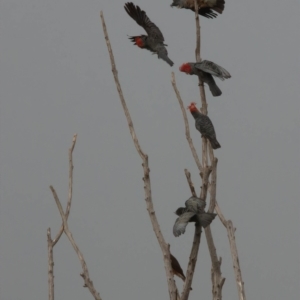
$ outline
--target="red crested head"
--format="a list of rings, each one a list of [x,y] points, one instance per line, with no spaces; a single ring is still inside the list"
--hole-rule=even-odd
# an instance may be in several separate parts
[[[198,112],[198,108],[197,110],[196,103],[195,102],[191,102],[191,104],[186,108],[189,109],[191,113],[194,112]]]
[[[185,72],[187,74],[191,74],[191,69],[192,69],[190,64],[189,63],[185,63],[181,65],[179,69],[181,72]]]
[[[144,35],[140,36],[129,36],[129,38],[134,44],[135,45],[136,45],[141,48],[145,48],[146,42],[146,36],[142,36]]]
[[[138,36],[134,38],[135,43],[138,47],[143,48],[144,48],[144,42],[142,38]]]

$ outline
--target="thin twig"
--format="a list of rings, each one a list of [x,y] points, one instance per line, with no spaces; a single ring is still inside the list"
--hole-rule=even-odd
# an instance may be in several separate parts
[[[144,172],[144,176],[143,178],[144,182],[145,198],[147,208],[152,225],[153,229],[155,233],[163,254],[164,262],[168,285],[169,295],[171,300],[177,300],[177,289],[176,284],[174,279],[171,265],[169,245],[166,243],[161,231],[158,221],[156,217],[153,205],[152,198],[150,176],[150,171],[148,163],[148,155],[143,152],[140,146],[134,129],[132,120],[127,106],[125,101],[119,80],[112,49],[109,38],[103,14],[101,10],[100,16],[102,23],[103,30],[110,58],[112,69],[112,71],[116,85],[120,98],[127,121],[131,136],[136,149],[140,156],[143,162],[142,164]]]
[[[195,51],[196,61],[199,62],[201,61],[200,50],[201,43],[200,28],[200,24],[198,10],[199,12],[198,1],[196,0],[194,0],[195,12],[196,30],[196,47]]]
[[[107,46],[110,58],[111,65],[112,67],[112,71],[114,78],[117,90],[118,90],[119,95],[127,121],[132,138],[137,151],[143,160],[144,158],[145,160],[145,154],[142,150],[139,144],[139,142],[136,136],[131,117],[125,100],[123,94],[120,83],[118,77],[118,71],[117,71],[115,63],[111,45],[108,35],[106,26],[102,10],[100,13],[100,17],[102,22],[102,25]]]
[[[87,287],[94,298],[96,300],[101,300],[100,294],[98,293],[94,287],[92,282],[89,276],[89,272],[84,258],[72,235],[72,234],[69,229],[66,217],[59,199],[55,190],[51,185],[50,188],[56,203],[62,219],[63,223],[64,231],[73,247],[77,255],[82,267],[83,272],[84,273],[80,274],[84,280],[85,284],[84,287]]]
[[[193,156],[200,173],[203,171],[203,168],[200,161],[192,140],[190,134],[189,125],[187,117],[186,110],[183,104],[183,102],[176,84],[175,75],[173,71],[172,74],[172,78],[171,82],[181,108],[185,125],[185,130],[186,138],[187,140]]]
[[[196,191],[195,190],[194,185],[191,179],[191,175],[189,171],[187,169],[183,170],[185,171],[185,174],[191,191],[192,195],[192,196],[197,197]]]
[[[246,300],[245,292],[244,287],[244,283],[242,279],[241,269],[240,269],[238,253],[235,240],[235,231],[236,229],[234,228],[231,220],[227,220],[227,229],[231,252],[233,264],[233,268],[235,273],[236,280],[238,293],[239,297],[240,300]]]
[[[212,287],[213,300],[222,300],[222,288],[226,279],[222,277],[221,267],[222,259],[218,259],[218,257],[211,230],[210,226],[205,228],[205,233],[208,247],[211,259],[212,265],[211,273]],[[210,190],[210,202],[208,212],[213,213],[215,207],[216,199],[216,194],[217,172],[217,166],[218,158],[213,158],[212,165],[211,182],[209,192]]]
[[[196,31],[196,48],[195,50],[196,62],[201,62],[201,57],[200,53],[201,45],[201,40],[200,23],[198,11],[198,1],[196,0],[194,0],[195,10]],[[207,115],[207,105],[205,93],[204,85],[199,76],[199,86],[201,102],[202,103],[201,112],[206,115]]]
[[[69,185],[68,200],[65,215],[67,220],[70,212],[70,211],[72,199],[73,173],[73,167],[74,169],[73,163],[73,159],[72,157],[73,151],[75,147],[77,138],[77,134],[76,133],[73,137],[72,144],[68,151],[69,159]],[[56,236],[53,240],[53,248],[60,238],[63,232],[63,224],[62,224]]]
[[[227,227],[227,222],[216,200],[215,205],[215,210],[217,213],[220,220],[226,229]]]
[[[47,233],[48,255],[48,299],[50,300],[54,300],[54,274],[53,270],[54,266],[53,253],[53,242],[51,238],[51,230],[52,229],[48,228]]]
[[[213,213],[215,208],[216,198],[216,192],[217,174],[217,167],[218,159],[216,158],[214,158],[213,162],[212,160],[211,171],[212,169],[211,175],[210,192],[210,202],[208,211],[209,213]]]
[[[222,223],[226,229],[227,231],[230,247],[233,264],[233,268],[234,270],[237,287],[238,294],[240,300],[246,300],[245,290],[244,287],[244,283],[242,279],[242,275],[240,266],[239,261],[238,252],[235,239],[235,229],[231,220],[227,221],[222,213],[220,208],[217,202],[215,204],[215,209]]]

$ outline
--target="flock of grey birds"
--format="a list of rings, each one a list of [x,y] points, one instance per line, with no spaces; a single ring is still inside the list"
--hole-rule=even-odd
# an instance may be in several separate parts
[[[139,25],[146,31],[147,35],[130,36],[129,39],[139,48],[148,50],[154,54],[157,54],[158,58],[163,60],[172,67],[174,65],[173,61],[169,58],[163,34],[157,26],[150,20],[145,11],[131,2],[127,2],[124,6],[126,13]],[[178,216],[173,227],[173,233],[176,238],[185,233],[188,223],[192,222],[204,228],[210,225],[217,214],[205,212],[206,201],[193,196],[185,201],[185,207],[179,207],[175,213]],[[230,73],[222,67],[211,61],[205,60],[199,62],[190,62],[182,64],[179,68],[180,71],[190,75],[196,75],[202,82],[207,84],[211,92],[214,97],[220,96],[222,92],[217,85],[214,79],[215,76],[222,80],[227,79],[231,77]],[[220,144],[217,140],[214,127],[209,117],[198,110],[196,103],[192,102],[188,107],[195,120],[195,127],[201,134],[201,136],[208,139],[213,149],[221,148]],[[212,19],[217,17],[217,13],[222,14],[225,4],[225,0],[197,0],[198,8],[198,14],[208,18]],[[195,12],[195,0],[173,0],[171,7],[185,8]],[[171,253],[171,263],[174,274],[185,280],[185,276],[176,258]]]

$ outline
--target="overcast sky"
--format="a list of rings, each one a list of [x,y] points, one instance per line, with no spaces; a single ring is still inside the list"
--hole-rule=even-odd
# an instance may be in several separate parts
[[[193,101],[200,103],[196,77],[183,74],[178,69],[183,62],[194,61],[195,39],[194,15],[190,11],[170,8],[171,0],[135,0],[164,34],[170,57],[175,63],[173,68],[149,52],[132,45],[127,36],[145,33],[124,11],[124,1],[112,0],[88,1],[2,0],[0,6],[1,54],[0,121],[0,300],[43,299],[48,298],[46,230],[50,226],[54,236],[60,227],[60,216],[48,186],[53,184],[64,206],[67,198],[68,180],[68,151],[74,133],[79,134],[74,152],[74,194],[69,226],[87,262],[92,279],[103,300],[114,299],[169,299],[162,256],[146,210],[142,178],[141,160],[133,145],[115,85],[98,12],[103,10],[115,57],[122,88],[143,150],[149,155],[154,206],[164,236],[185,272],[195,227],[188,225],[186,234],[175,239],[172,229],[176,217],[173,212],[191,196],[184,174],[184,167],[189,169],[198,192],[200,183],[197,169],[185,138],[184,125],[180,109],[170,82],[173,70],[185,105]],[[299,206],[300,154],[299,116],[300,40],[299,1],[259,0],[243,1],[227,0],[224,12],[213,21],[201,17],[202,58],[214,61],[229,71],[233,77],[225,81],[216,80],[223,93],[221,97],[212,97],[207,88],[208,110],[222,148],[214,152],[218,158],[217,199],[225,216],[233,221],[247,299],[299,300],[300,260]],[[81,266],[68,240],[64,235],[54,249],[55,299],[93,299],[88,291],[82,287]],[[217,218],[211,226],[219,257],[223,258],[222,273],[226,280],[223,290],[223,299],[238,299],[227,234]],[[203,234],[190,300],[211,299],[210,261],[205,238]],[[201,141],[189,113],[192,137],[197,149],[201,150]],[[176,279],[181,289],[181,281]]]

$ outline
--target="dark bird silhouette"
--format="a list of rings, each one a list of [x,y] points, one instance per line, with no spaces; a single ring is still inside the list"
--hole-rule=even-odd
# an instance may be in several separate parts
[[[207,18],[216,18],[217,14],[212,11],[214,11],[220,14],[222,14],[223,11],[225,6],[225,1],[223,0],[198,0],[198,14],[203,16]],[[194,0],[173,0],[173,2],[170,7],[174,7],[180,8],[189,9],[195,12],[195,7]]]
[[[197,103],[192,102],[188,108],[193,116],[195,120],[195,126],[197,130],[201,133],[201,136],[207,138],[210,142],[213,149],[217,149],[222,147],[221,146],[217,140],[216,135],[213,124],[212,123],[209,117],[203,114],[197,109],[196,104]]]
[[[194,222],[200,224],[204,229],[212,222],[216,215],[217,214],[211,213],[206,213],[204,210],[206,203],[202,199],[194,197],[190,197],[185,203],[186,208],[182,207],[178,208],[175,213],[179,216],[176,220],[173,229],[173,233],[175,237],[177,237],[185,233],[185,229],[189,222]]]
[[[125,10],[132,19],[136,21],[137,24],[144,28],[148,35],[132,36],[128,38],[134,43],[134,44],[143,49],[146,49],[158,55],[158,58],[160,58],[167,62],[172,67],[174,63],[169,59],[167,50],[165,46],[168,46],[164,42],[164,38],[162,33],[158,27],[149,19],[145,11],[141,10],[139,6],[135,6],[132,2],[129,2],[124,5]]]
[[[186,277],[185,276],[181,267],[177,259],[170,253],[171,263],[172,268],[174,275],[178,276],[180,278],[185,282]],[[190,288],[191,290],[193,289],[191,288]]]
[[[231,78],[231,76],[229,72],[222,67],[210,61],[204,60],[204,61],[197,63],[185,63],[181,65],[179,69],[180,71],[190,75],[197,75],[204,83],[208,84],[208,85],[213,96],[219,96],[223,93],[222,92],[216,84],[215,80],[214,80],[213,76],[215,76],[221,79],[222,80],[226,79]]]

